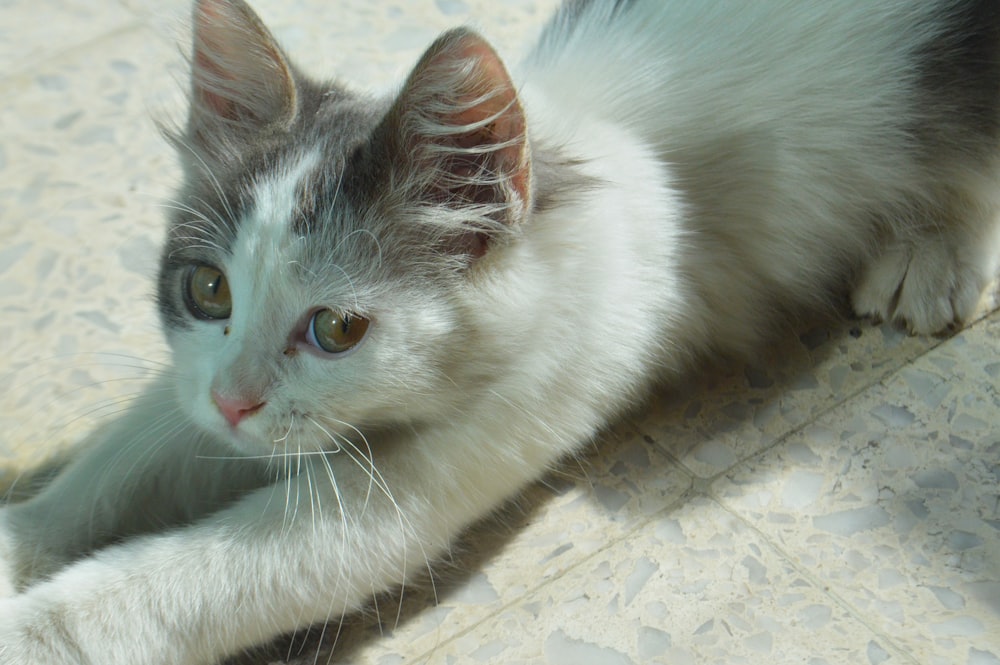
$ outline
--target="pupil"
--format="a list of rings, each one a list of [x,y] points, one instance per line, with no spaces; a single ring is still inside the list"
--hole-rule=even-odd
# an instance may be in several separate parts
[[[225,287],[225,277],[220,273],[216,272],[214,275],[210,275],[206,285],[208,291],[207,295],[209,299],[218,300],[221,292]]]

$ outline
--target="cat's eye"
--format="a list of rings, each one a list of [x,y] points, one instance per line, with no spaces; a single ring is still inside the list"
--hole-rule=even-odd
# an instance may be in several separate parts
[[[211,266],[199,265],[191,268],[187,276],[185,295],[185,300],[188,307],[195,316],[204,319],[227,319],[231,316],[232,308],[232,299],[227,279],[221,271]]]
[[[306,339],[309,344],[327,353],[334,354],[343,353],[351,349],[361,342],[369,327],[370,321],[366,318],[357,315],[347,314],[339,314],[330,309],[322,309],[315,312],[309,322],[306,332]]]

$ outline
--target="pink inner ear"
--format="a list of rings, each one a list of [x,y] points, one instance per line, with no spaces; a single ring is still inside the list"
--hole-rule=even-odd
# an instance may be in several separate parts
[[[238,116],[235,102],[218,92],[220,88],[219,82],[229,79],[223,70],[219,67],[202,51],[196,51],[194,59],[195,68],[200,71],[203,85],[196,86],[196,91],[199,97],[199,101],[215,115],[230,120],[236,120]],[[209,79],[211,84],[204,80]]]
[[[218,116],[234,120],[234,105],[230,100],[213,91],[218,88],[217,80],[224,80],[228,78],[223,70],[208,53],[218,53],[223,50],[217,42],[217,33],[228,21],[222,16],[218,3],[205,0],[201,0],[195,3],[195,30],[194,73],[196,80],[196,91],[201,102]],[[206,79],[212,81],[214,85],[208,85]]]
[[[276,42],[252,10],[239,0],[200,0],[195,4],[194,17],[195,33],[193,63],[193,79],[196,102],[216,117],[234,121],[251,121],[258,125],[276,122],[287,122],[293,117],[296,104],[296,89],[289,66]]]

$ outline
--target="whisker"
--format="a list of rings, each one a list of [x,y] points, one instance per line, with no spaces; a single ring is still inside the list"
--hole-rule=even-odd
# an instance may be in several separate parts
[[[417,544],[426,565],[435,600],[437,601],[437,591],[433,579],[433,573],[430,563],[430,559],[420,541],[418,533],[389,488],[387,481],[375,465],[370,445],[362,431],[351,424],[329,417],[324,418],[353,430],[364,442],[369,454],[368,457],[348,438],[341,434],[334,433],[318,424],[310,415],[306,417],[338,446],[338,450],[347,455],[352,462],[368,476],[369,480],[368,490],[361,514],[363,514],[369,505],[372,488],[376,487],[388,500],[396,513],[401,533],[410,535]],[[405,581],[408,576],[406,570],[410,538],[404,538],[402,556],[403,563],[401,593],[405,593]],[[329,467],[329,475],[344,516],[344,509],[332,468]],[[402,603],[399,605],[395,620],[395,627],[401,622]],[[324,455],[320,458],[329,465],[329,458]],[[362,463],[359,458],[366,460],[368,464]],[[345,534],[347,525],[345,520],[344,524]]]
[[[370,479],[364,503],[366,509],[371,495],[375,469],[374,462],[374,455],[367,438],[360,429],[348,423],[329,416],[323,416],[325,419],[350,429],[360,437],[366,448],[367,455],[356,449],[359,455],[368,460],[370,464],[370,470],[366,470]],[[347,437],[339,437],[349,444],[353,445]],[[333,436],[326,430],[321,427],[321,430],[333,439]],[[338,446],[341,444],[334,440]]]
[[[347,548],[347,538],[349,529],[347,512],[336,477],[328,457],[321,457],[337,502],[341,518],[342,531],[341,544],[343,548]],[[326,618],[323,623],[320,636],[320,644],[321,644],[331,617],[336,610],[332,602]],[[343,628],[345,617],[341,611],[336,633],[333,639],[333,647],[337,644]],[[331,597],[336,597],[343,576],[338,577]],[[320,654],[317,650],[316,660]]]
[[[339,443],[329,431],[327,430],[314,419],[309,416],[305,417],[311,422],[325,434],[336,447],[336,449],[327,452],[335,454],[340,452],[341,448]]]
[[[273,441],[274,444],[282,443],[286,441],[291,433],[294,425],[294,412],[291,416],[289,426],[287,430],[283,436]],[[276,446],[272,451],[270,458],[273,459],[276,452]]]
[[[417,544],[426,567],[430,584],[435,602],[438,602],[438,595],[429,556],[426,551],[413,524],[404,512],[392,493],[384,477],[371,460],[371,467],[367,466],[361,463],[351,451],[357,452],[358,456],[365,458],[362,452],[346,437],[340,436],[341,440],[347,445],[342,450],[358,467],[367,473],[374,484],[389,501],[395,510],[401,530],[404,534],[409,533]],[[409,558],[407,552],[410,540],[403,538],[403,568],[401,576],[403,580],[400,591],[401,595],[405,592],[405,581],[407,577],[406,564]],[[400,603],[397,612],[394,626],[397,627],[401,619],[402,603]]]

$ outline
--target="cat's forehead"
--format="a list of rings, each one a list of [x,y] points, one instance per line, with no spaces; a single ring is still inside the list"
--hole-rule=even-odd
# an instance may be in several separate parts
[[[256,209],[271,208],[278,212],[277,204],[286,204],[292,214],[289,220],[297,232],[304,233],[315,227],[309,223],[310,218],[327,213],[338,204],[347,201],[344,180],[352,156],[368,142],[381,113],[378,105],[353,97],[346,97],[336,88],[316,98],[303,100],[299,120],[284,137],[246,163],[244,172],[235,174],[245,205]]]
[[[323,151],[316,147],[303,147],[302,149],[288,154],[270,170],[258,173],[245,189],[250,200],[245,204],[238,234],[241,239],[251,239],[256,245],[278,247],[282,245],[296,225],[295,220],[307,211],[303,209],[314,206],[313,182],[326,180],[323,168],[330,168],[325,162]]]
[[[299,120],[289,130],[278,136],[255,136],[242,139],[243,144],[232,151],[236,158],[220,161],[194,154],[187,167],[184,209],[174,215],[175,227],[183,231],[172,235],[182,246],[193,234],[212,241],[205,246],[230,251],[239,234],[266,229],[272,237],[281,228],[302,236],[326,227],[333,217],[339,217],[352,189],[342,182],[352,155],[365,145],[383,110],[377,103],[347,95],[333,87],[325,92],[313,91],[303,97]]]
[[[356,216],[344,193],[343,185],[346,160],[344,154],[332,154],[320,144],[305,145],[286,153],[272,168],[257,173],[245,187],[245,200],[229,252],[229,261],[244,263],[259,276],[304,272],[319,277],[331,261],[336,261],[340,270],[358,262],[342,239],[356,230]]]

